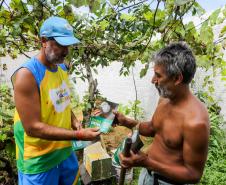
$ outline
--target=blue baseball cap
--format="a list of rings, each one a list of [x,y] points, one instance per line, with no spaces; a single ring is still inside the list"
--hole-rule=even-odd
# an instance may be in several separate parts
[[[56,41],[57,43],[63,46],[67,46],[79,43],[81,42],[75,37],[74,38],[73,30],[72,26],[69,24],[67,20],[60,17],[54,16],[51,17],[45,20],[40,29],[40,37],[48,37],[46,38],[53,37]]]

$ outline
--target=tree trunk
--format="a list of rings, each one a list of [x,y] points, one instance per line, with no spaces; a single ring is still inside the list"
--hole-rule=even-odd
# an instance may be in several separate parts
[[[84,61],[86,72],[86,77],[89,84],[88,88],[89,96],[88,100],[91,105],[91,109],[89,110],[88,110],[86,118],[88,121],[91,115],[92,108],[94,108],[95,95],[97,94],[97,86],[98,84],[96,79],[94,79],[92,71],[90,65],[90,60],[89,56],[86,55],[85,59],[84,57]]]

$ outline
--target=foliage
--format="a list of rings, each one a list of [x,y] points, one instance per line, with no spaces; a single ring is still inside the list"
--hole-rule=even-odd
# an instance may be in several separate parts
[[[124,105],[120,104],[118,108],[118,111],[134,119],[135,119],[135,116],[137,120],[143,120],[144,118],[144,110],[141,106],[140,108],[141,101],[137,100],[133,101],[135,102],[129,101],[128,105]]]
[[[0,87],[0,150],[1,154],[0,159],[0,184],[7,184],[11,185],[16,184],[17,179],[16,177],[15,156],[15,145],[13,135],[13,121],[14,105],[10,91],[10,89],[6,86],[8,85],[1,84]]]
[[[210,136],[209,147],[207,163],[206,164],[204,174],[201,180],[200,184],[207,185],[205,184],[217,185],[221,185],[225,184],[226,178],[225,173],[226,175],[226,159],[225,161],[226,155],[226,135],[223,129],[225,127],[225,123],[222,116],[220,113],[221,108],[218,106],[217,102],[213,101],[209,101],[209,99],[211,99],[207,93],[202,92],[198,92],[198,97],[207,105],[210,119]]]
[[[133,174],[133,178],[132,185],[138,185],[138,181],[140,173],[140,172],[142,168],[138,167],[134,167],[133,171],[134,169]]]

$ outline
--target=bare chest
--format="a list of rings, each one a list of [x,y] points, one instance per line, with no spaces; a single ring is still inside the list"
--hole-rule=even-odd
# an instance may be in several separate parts
[[[153,116],[153,127],[155,131],[156,135],[158,135],[161,139],[165,146],[171,149],[179,149],[182,147],[183,143],[183,131],[184,117],[182,113],[177,111],[176,110],[169,107],[163,107],[165,108],[157,109],[154,115]]]

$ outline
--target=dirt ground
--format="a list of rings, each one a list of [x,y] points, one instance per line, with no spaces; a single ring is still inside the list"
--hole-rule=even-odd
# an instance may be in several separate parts
[[[111,153],[111,150],[115,149],[123,142],[124,138],[126,138],[127,137],[130,132],[131,134],[131,130],[125,127],[119,126],[113,128],[112,129],[108,134],[104,134],[102,135],[104,143],[106,147],[106,151],[107,149],[108,153]]]
[[[109,153],[110,155],[112,150],[117,148],[129,134],[129,133],[133,132],[131,130],[125,127],[121,126],[119,126],[112,128],[112,130],[107,134],[103,134],[102,136],[104,144],[108,153]],[[142,151],[146,151],[151,143],[152,139],[149,137],[145,137],[141,136],[141,140],[142,140],[144,144],[144,148],[143,146]]]

